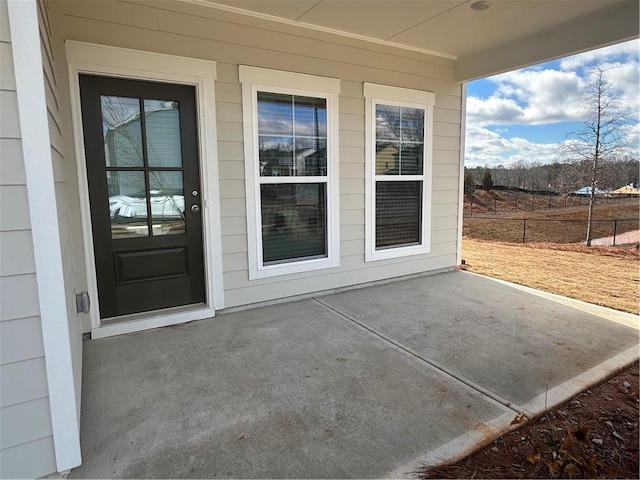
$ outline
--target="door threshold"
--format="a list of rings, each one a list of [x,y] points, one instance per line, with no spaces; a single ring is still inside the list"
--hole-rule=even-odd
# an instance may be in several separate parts
[[[103,319],[100,326],[92,328],[91,333],[91,338],[95,339],[138,332],[207,318],[211,318],[215,316],[215,308],[204,304],[196,304],[148,312],[137,313],[108,319]]]

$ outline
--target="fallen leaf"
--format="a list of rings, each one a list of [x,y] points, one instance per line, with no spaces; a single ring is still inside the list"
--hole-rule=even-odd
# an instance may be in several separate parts
[[[527,417],[522,413],[518,413],[510,425],[512,426],[513,425],[524,423],[527,419]]]
[[[564,471],[564,475],[568,478],[572,479],[578,477],[580,472],[575,463],[570,463],[565,466]]]
[[[563,462],[560,460],[553,461],[549,461],[545,459],[544,462],[548,467],[550,471],[553,475],[556,475],[562,473],[563,469]]]
[[[540,462],[541,458],[541,452],[537,451],[536,451],[528,456],[527,455],[527,460],[534,465]]]

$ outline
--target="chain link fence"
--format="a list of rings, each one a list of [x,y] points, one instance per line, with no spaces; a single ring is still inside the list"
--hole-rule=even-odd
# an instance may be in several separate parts
[[[465,217],[463,225],[463,235],[476,239],[513,243],[577,243],[584,242],[586,238],[587,221],[581,220],[487,217]],[[610,245],[618,245],[634,243],[638,243],[637,236],[629,233],[640,229],[640,219],[619,219],[595,220],[592,223],[592,239],[597,240],[593,244]]]

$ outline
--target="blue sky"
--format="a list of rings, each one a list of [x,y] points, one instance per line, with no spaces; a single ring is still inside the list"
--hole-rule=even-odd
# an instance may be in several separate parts
[[[606,75],[624,105],[633,112],[626,139],[631,148],[631,154],[638,158],[640,131],[638,116],[640,101],[640,41],[634,40],[628,42],[533,66],[469,83],[467,87],[467,127],[465,161],[465,166],[512,166],[517,163],[549,163],[562,160],[559,156],[560,148],[568,133],[579,129],[584,116],[580,103],[589,72],[595,61],[607,69]]]

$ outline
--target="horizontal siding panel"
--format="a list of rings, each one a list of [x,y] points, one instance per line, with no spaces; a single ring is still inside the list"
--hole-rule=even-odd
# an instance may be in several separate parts
[[[216,107],[216,115],[217,121],[242,123],[243,119],[242,107],[241,103],[231,103],[227,101],[221,101],[221,98],[217,98]],[[236,69],[238,68],[236,65]]]
[[[359,211],[357,210],[348,210],[340,212],[340,221],[341,229],[343,226],[364,225],[364,210]]]
[[[7,42],[11,42],[10,33],[9,22],[8,18],[7,1],[0,1],[0,41]]]
[[[443,164],[439,163],[433,165],[432,173],[434,177],[453,177],[458,178],[460,173],[460,169],[458,164]]]
[[[340,195],[340,207],[342,211],[349,210],[363,210],[365,207],[365,202],[364,195],[360,194],[355,194],[351,195]]]
[[[441,217],[457,216],[458,210],[458,203],[449,203],[435,204],[434,205],[432,201],[432,218]]]
[[[227,199],[240,198],[244,200],[245,196],[245,180],[226,180],[220,183],[220,199]]]
[[[341,240],[363,240],[365,237],[365,232],[364,225],[350,225],[348,226],[342,226],[340,232],[340,236]]]
[[[10,139],[0,138],[0,185],[26,185],[26,176],[22,153],[21,139]]]
[[[341,63],[358,66],[383,68],[393,72],[402,71],[418,75],[453,81],[455,71],[449,67],[430,64],[428,70],[425,66],[426,62],[414,60],[393,55],[349,47],[335,43],[329,43],[305,36],[293,36],[289,34],[250,27],[241,24],[242,20],[234,15],[232,23],[176,13],[160,11],[158,15],[159,30],[181,35],[256,48],[266,46],[275,53],[289,53],[311,57],[316,60],[330,60],[339,59]],[[225,62],[227,57],[221,56]]]
[[[364,165],[365,159],[365,150],[364,145],[355,147],[340,146],[339,150],[340,156],[340,167],[342,170],[342,166],[347,163],[356,163]]]
[[[0,72],[3,72],[0,76],[0,90],[16,90],[14,67],[12,53],[12,48],[10,43],[0,42]]]
[[[52,436],[48,436],[33,441],[0,451],[0,478],[41,478],[56,472],[55,450]]]
[[[224,199],[224,198],[220,200],[221,210],[221,217],[237,217],[246,215],[246,206],[245,199],[240,199],[236,198],[230,199]]]
[[[217,71],[217,82],[227,83],[234,84],[239,84],[239,72],[238,68],[237,61],[229,63],[216,59],[217,63],[216,69]]]
[[[232,103],[241,104],[242,102],[242,91],[240,83],[226,83],[218,81],[217,80],[215,89],[216,93],[216,100],[219,102],[228,102]],[[219,75],[219,68],[217,68],[217,72]],[[235,65],[233,67],[237,68]]]
[[[18,111],[17,95],[15,91],[2,90],[0,93],[0,104],[3,108],[0,108],[0,138],[20,138],[19,114]]]
[[[65,8],[65,13],[73,15],[77,17],[86,18],[102,19],[103,21],[154,30],[158,29],[158,17],[156,9],[151,8],[126,2],[119,2],[115,5],[110,2],[88,2],[81,1],[73,3]],[[70,2],[63,2],[64,5]]]
[[[27,190],[26,186],[0,186],[0,231],[21,230],[30,229],[30,217]]]
[[[0,296],[3,300],[0,304],[0,321],[11,320],[36,316],[40,315],[36,275],[34,274],[0,277]],[[5,299],[13,299],[9,302]]]
[[[364,132],[365,128],[365,119],[362,115],[350,114],[341,113],[339,118],[340,126],[341,131],[349,131]]]
[[[435,122],[433,128],[433,132],[434,136],[456,137],[458,140],[460,137],[460,123],[449,123]]]
[[[349,163],[343,162],[339,164],[340,176],[341,179],[360,179],[364,178],[365,172],[365,167],[364,163]]]
[[[446,150],[460,152],[460,141],[459,137],[450,137],[434,136],[433,143],[434,149],[439,150]]]
[[[35,273],[35,265],[32,236],[30,230],[19,230],[17,231],[0,232],[0,276],[16,275],[32,273]]]
[[[357,178],[359,179],[340,178],[340,193],[343,195],[360,194],[364,194],[365,190],[365,184],[364,179]]]
[[[432,186],[434,192],[441,191],[456,191],[458,187],[458,177],[440,177],[433,180],[433,188]]]
[[[364,119],[365,111],[365,103],[364,98],[351,98],[343,96],[340,96],[339,101],[339,105],[341,113],[346,114],[361,115]]]
[[[245,167],[243,161],[219,161],[218,164],[219,174],[220,180],[244,180],[245,174]]]
[[[0,322],[0,364],[5,364],[39,357],[44,355],[44,351],[41,322],[39,317],[30,317],[20,319]]]
[[[343,240],[341,243],[341,255],[347,256],[352,255],[364,255],[365,246],[363,240],[357,239],[359,240]]]
[[[218,144],[218,158],[222,161],[244,161],[244,147],[242,142],[237,142],[219,141]]]
[[[4,408],[13,405],[30,401],[48,396],[47,377],[44,357],[40,357],[3,365],[0,368],[0,384],[1,388],[0,393],[0,407]]]
[[[225,235],[230,235],[247,234],[247,228],[246,217],[242,216],[236,217],[226,217],[221,219],[222,231]]]
[[[341,146],[350,147],[360,147],[364,146],[365,142],[365,138],[364,131],[344,131],[344,130],[340,132],[340,137],[339,141]]]
[[[431,224],[432,231],[440,230],[453,229],[457,229],[457,216],[443,216],[439,217],[433,217]]]
[[[52,435],[51,420],[49,401],[48,397],[35,400],[2,408],[0,411],[0,418],[2,426],[0,430],[0,444],[2,449],[8,448]]]
[[[460,156],[459,150],[433,150],[433,164],[450,164],[454,165],[459,168]]]
[[[433,110],[434,122],[451,123],[460,124],[460,111],[456,110],[444,109],[435,107]]]
[[[248,249],[247,240],[247,235],[230,235],[228,236],[222,236],[222,251],[223,255],[234,253],[246,253]]]
[[[461,92],[457,95],[443,95],[445,94],[436,95],[435,103],[435,107],[441,109],[447,109],[459,111],[461,110],[462,106]]]
[[[223,272],[244,271],[248,271],[248,258],[247,253],[235,253],[223,255],[222,262],[223,260]]]
[[[346,80],[342,80],[341,83],[341,90],[340,95],[344,97],[350,97],[359,99],[363,98],[363,82],[358,82]]]
[[[218,138],[221,141],[226,141],[243,142],[243,123],[236,123],[219,121],[217,126]]]

